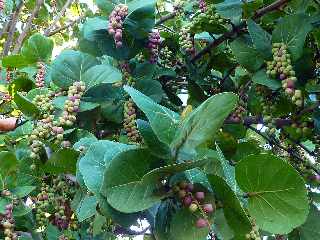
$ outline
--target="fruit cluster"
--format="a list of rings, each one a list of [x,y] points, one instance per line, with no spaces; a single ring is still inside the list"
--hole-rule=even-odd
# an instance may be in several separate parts
[[[218,24],[222,24],[226,23],[226,19],[222,18],[219,13],[217,13],[215,8],[213,6],[209,6],[206,11],[199,14],[195,16],[192,20],[191,27],[190,25],[190,30],[192,33],[196,33],[200,31],[203,31],[204,27],[207,27],[207,24],[211,25]]]
[[[258,227],[256,225],[252,228],[251,232],[245,235],[245,238],[249,240],[261,240],[261,239]]]
[[[199,8],[202,13],[206,12],[207,8],[206,1],[204,0],[198,0]]]
[[[43,94],[35,96],[35,97],[32,102],[40,109],[42,114],[42,118],[47,118],[51,115],[54,110],[54,107],[52,103],[52,98],[51,93],[47,93],[49,94]]]
[[[173,52],[167,47],[169,46],[167,46],[163,47],[160,51],[160,55],[159,53],[160,57],[161,65],[162,65],[166,68],[172,68],[175,64],[173,60],[174,56]]]
[[[16,240],[18,239],[18,235],[14,232],[15,222],[13,218],[13,204],[10,203],[5,206],[5,211],[4,215],[1,215],[0,218],[2,226],[4,230],[4,234],[5,236],[4,240]]]
[[[210,203],[204,203],[205,201],[206,196],[204,192],[200,191],[195,191],[194,185],[190,183],[184,181],[177,184],[173,187],[173,190],[177,195],[184,207],[187,207],[191,213],[194,213],[199,212],[201,216],[196,222],[196,227],[200,228],[209,227],[208,215],[212,214],[215,210],[215,206],[214,206]]]
[[[191,25],[187,25],[183,27],[182,27],[180,32],[179,33],[179,41],[181,45],[182,49],[183,49],[187,52],[185,53],[194,54],[195,52],[195,51],[193,43],[193,38],[190,33],[190,29]]]
[[[154,64],[157,63],[159,52],[158,48],[160,44],[160,33],[158,31],[154,31],[149,34],[149,36],[147,48],[149,49],[150,53],[150,60],[149,58],[150,63]]]
[[[139,141],[140,136],[136,125],[136,111],[134,105],[134,103],[131,98],[129,100],[125,102],[124,107],[124,121],[123,125],[129,140],[129,141],[134,142],[134,143]]]
[[[297,80],[295,73],[291,64],[291,60],[290,55],[288,52],[287,45],[283,43],[274,43],[272,49],[273,57],[273,61],[267,62],[267,74],[273,78],[279,78],[282,82],[282,86],[286,94],[291,97],[293,102],[300,107],[304,104],[303,103],[302,95],[300,90],[295,90],[295,84]]]
[[[229,119],[230,120],[235,123],[240,123],[243,118],[243,116],[246,110],[244,107],[240,106],[238,106],[234,112],[230,114]]]
[[[4,0],[0,0],[0,11],[2,11],[3,10],[5,5],[5,1]]]
[[[175,14],[176,12],[176,15],[179,15],[183,13],[183,10],[184,0],[175,0],[173,4],[173,10]]]
[[[123,30],[123,23],[128,14],[128,6],[124,4],[119,4],[114,8],[109,17],[108,33],[113,36],[115,42],[116,48],[118,48],[122,47],[123,43],[122,44]]]
[[[305,121],[301,122],[295,122],[291,124],[291,127],[295,129],[296,132],[295,132],[298,138],[302,138],[307,135],[311,133],[311,128],[308,127],[308,121]]]
[[[80,106],[80,100],[85,90],[85,83],[81,81],[77,82],[74,82],[72,86],[69,87],[68,94],[68,99],[65,101],[64,106],[64,110],[62,115],[59,119],[60,124],[61,126],[65,125],[70,127],[71,126],[76,122],[76,114],[78,113]]]
[[[45,64],[43,62],[39,62],[37,63],[38,69],[38,71],[36,75],[36,80],[35,84],[37,88],[43,88],[45,85],[45,81],[44,81],[46,70]]]
[[[44,226],[48,224],[48,219],[46,215],[47,210],[48,212],[49,204],[53,201],[54,197],[54,193],[50,192],[49,184],[48,186],[44,181],[42,184],[40,193],[37,195],[35,203],[35,207],[36,215],[35,213],[36,218],[36,222],[38,227]]]
[[[9,82],[11,81],[12,77],[12,72],[10,68],[8,66],[6,73],[6,81]]]

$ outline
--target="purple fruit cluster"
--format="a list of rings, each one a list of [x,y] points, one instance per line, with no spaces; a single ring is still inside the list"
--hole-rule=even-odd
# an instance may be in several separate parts
[[[5,206],[5,212],[2,216],[1,214],[0,217],[1,224],[4,230],[3,232],[5,237],[4,240],[17,240],[18,238],[17,234],[14,232],[15,222],[13,218],[13,204],[10,203]]]
[[[238,106],[234,112],[230,114],[229,118],[232,122],[236,123],[240,123],[242,119],[243,115],[245,112],[245,108],[244,108],[241,106],[239,106],[239,108]]]
[[[42,62],[38,62],[38,71],[36,76],[36,80],[35,84],[37,88],[43,88],[45,85],[45,81],[44,81],[46,69],[45,64]]]
[[[267,62],[267,74],[273,78],[277,78],[281,80],[283,89],[284,89],[286,94],[291,97],[293,102],[298,106],[301,107],[303,104],[302,94],[300,90],[295,90],[295,84],[297,80],[295,73],[291,64],[291,60],[290,55],[288,52],[287,45],[283,43],[274,43],[272,49],[273,57],[273,61]]]
[[[184,207],[188,207],[189,211],[193,213],[199,212],[203,215],[196,221],[196,227],[200,228],[209,227],[208,215],[213,213],[215,211],[215,207],[210,203],[205,203],[205,200],[206,196],[204,192],[200,191],[196,191],[194,185],[190,183],[184,181],[179,183],[173,187],[174,192],[177,194]]]
[[[205,0],[198,0],[199,6],[199,8],[203,14],[205,11],[206,13],[207,7]]]
[[[149,58],[150,63],[154,64],[156,63],[158,59],[159,51],[158,47],[159,47],[161,41],[160,40],[160,33],[157,31],[155,31],[149,34],[148,44],[147,46],[150,52],[150,60]]]
[[[74,82],[72,86],[69,87],[68,94],[68,98],[65,102],[64,106],[64,110],[62,115],[59,119],[60,123],[61,126],[65,125],[68,126],[72,126],[76,121],[76,114],[78,113],[80,106],[80,100],[85,90],[85,83],[81,81],[77,82]]]
[[[119,4],[114,8],[109,17],[108,33],[113,36],[115,42],[116,48],[118,48],[122,47],[123,43],[122,44],[123,30],[123,23],[125,19],[128,14],[128,6],[123,4]]]
[[[0,0],[0,10],[1,12],[4,8],[5,4],[4,0]]]

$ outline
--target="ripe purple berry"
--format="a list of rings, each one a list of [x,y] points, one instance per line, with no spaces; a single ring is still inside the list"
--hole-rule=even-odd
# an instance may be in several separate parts
[[[199,218],[196,223],[196,227],[199,228],[203,228],[208,226],[208,224],[207,220],[203,218]]]
[[[186,207],[190,206],[190,205],[192,202],[192,197],[190,196],[186,196],[183,200],[183,202]]]
[[[198,200],[202,200],[206,197],[205,196],[204,192],[196,192],[195,195],[196,199]]]
[[[212,213],[214,210],[212,204],[204,204],[203,207],[204,212],[208,213]]]

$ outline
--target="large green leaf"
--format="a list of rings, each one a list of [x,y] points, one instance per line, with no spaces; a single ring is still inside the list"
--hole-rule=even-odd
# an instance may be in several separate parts
[[[80,159],[79,164],[79,169],[83,177],[85,183],[88,189],[92,192],[98,194],[100,190],[103,180],[103,176],[106,167],[115,156],[124,151],[131,149],[136,148],[135,146],[110,141],[106,140],[102,140],[94,143],[91,145],[85,155]]]
[[[169,159],[171,156],[170,148],[165,144],[159,141],[157,137],[154,133],[149,123],[145,121],[139,119],[137,122],[139,132],[142,136],[144,141],[149,148],[151,152],[151,153],[160,158]]]
[[[21,55],[9,55],[11,56],[6,56],[2,58],[2,66],[5,67],[13,67],[11,68],[17,67],[15,68],[23,67],[27,66],[32,63],[32,61],[26,57]]]
[[[272,90],[276,90],[280,88],[281,88],[281,81],[279,81],[272,79],[268,76],[264,70],[261,70],[257,72],[252,76],[252,80],[254,83],[266,86]]]
[[[229,1],[225,1],[216,5],[217,11],[222,17],[230,19],[234,24],[238,24],[240,22],[242,15],[242,2],[237,0],[227,0]]]
[[[76,172],[76,165],[79,153],[76,150],[72,149],[64,148],[64,149],[57,150],[59,151],[53,153],[49,160],[48,160],[44,166],[44,171],[54,174],[64,173],[68,173],[75,174]]]
[[[96,35],[94,34],[100,34],[96,31],[103,30],[107,31],[108,24],[108,20],[105,18],[99,17],[95,17],[93,18],[88,18],[84,24],[83,27],[83,37],[88,40],[91,41],[97,40],[96,39]],[[106,33],[107,35],[107,32]]]
[[[11,173],[11,172],[16,170],[17,164],[17,160],[15,155],[14,154],[14,153],[6,151],[1,151],[0,154],[0,174],[4,177]]]
[[[250,72],[254,72],[258,70],[262,65],[264,63],[264,59],[262,58],[257,50],[243,40],[238,38],[231,43],[230,46],[234,55],[235,55],[236,59],[239,63],[240,64]]]
[[[296,229],[291,233],[289,235],[288,239],[291,240],[316,240],[320,239],[320,220],[319,222],[320,216],[320,212],[318,208],[313,205],[312,205],[310,210],[309,215],[305,223],[301,226]]]
[[[96,211],[96,207],[98,203],[97,197],[95,196],[87,196],[83,199],[82,199],[78,206],[76,211],[77,219],[81,222],[95,215]]]
[[[90,68],[98,64],[98,61],[91,55],[71,50],[65,50],[53,61],[52,65],[52,69],[51,73],[53,82],[58,86],[62,88],[67,88],[75,82],[78,81],[83,81],[83,76],[86,71]]]
[[[22,198],[26,196],[32,192],[32,191],[36,189],[36,187],[34,186],[19,186],[15,188],[11,191],[14,196],[18,198]]]
[[[107,168],[104,177],[104,183],[101,189],[101,193],[106,196],[108,201],[111,206],[120,211],[125,213],[129,213],[141,211],[147,209],[164,198],[167,194],[162,187],[162,180],[176,173],[197,167],[205,164],[205,160],[201,161],[178,164],[157,168],[155,168],[159,161],[159,160],[149,153],[149,151],[145,149],[134,149],[121,153],[115,157]]]
[[[21,54],[29,60],[33,62],[44,61],[49,61],[51,58],[52,51],[54,46],[53,40],[42,35],[38,33],[37,33],[33,35],[26,41],[24,43],[21,50]]]
[[[122,79],[122,75],[120,71],[116,68],[110,65],[104,64],[100,65],[97,65],[89,69],[84,73],[82,81],[86,82],[86,86],[88,89],[96,85],[98,85],[104,83],[111,83],[120,82]]]
[[[208,179],[212,186],[212,187],[217,195],[219,200],[222,201],[224,214],[228,224],[233,231],[235,235],[241,239],[245,239],[245,235],[251,231],[252,227],[249,219],[245,211],[242,207],[238,198],[235,193],[224,179],[219,176],[213,175],[208,175]]]
[[[137,106],[144,112],[148,119],[150,123],[152,129],[157,136],[160,141],[169,145],[171,142],[175,134],[179,120],[180,118],[178,114],[165,107],[162,106],[156,103],[151,99],[133,88],[128,86],[123,87],[129,94]]]
[[[236,165],[236,179],[241,189],[249,194],[249,205],[248,207],[250,215],[255,218],[257,225],[262,229],[274,233],[283,234],[288,233],[298,226],[304,223],[308,215],[309,207],[308,203],[307,192],[303,178],[299,174],[291,165],[272,155],[268,154],[260,154],[258,155],[251,155],[245,158]]]
[[[188,209],[184,208],[174,214],[172,217],[170,225],[169,238],[168,240],[205,240],[209,233],[209,228],[197,228],[196,226],[196,222],[198,217],[190,212]]]
[[[145,0],[143,1],[139,0],[135,0],[128,3],[128,5],[129,14],[126,18],[124,22],[124,29],[135,37],[133,38],[142,39],[147,37],[149,32],[151,31],[155,24],[155,7],[156,1],[154,0]]]
[[[277,25],[272,34],[272,42],[277,43],[283,42],[288,45],[288,49],[294,61],[300,58],[302,54],[305,41],[307,35],[312,29],[311,22],[308,15],[302,14],[298,14],[294,15],[289,15],[283,18]]]
[[[196,149],[201,145],[212,138],[216,134],[217,130],[221,127],[225,119],[231,112],[235,108],[238,99],[236,95],[232,93],[223,93],[216,95],[212,96],[203,103],[190,114],[181,122],[180,127],[175,136],[172,142],[171,146],[173,150],[178,157],[179,160],[189,160],[193,158],[197,154]]]
[[[28,99],[19,93],[16,93],[14,96],[14,100],[20,111],[27,116],[34,118],[38,116],[40,112],[36,105],[34,104]]]
[[[255,47],[264,58],[269,59],[272,57],[272,53],[271,48],[272,50],[271,39],[271,35],[266,31],[259,25],[252,20],[250,18],[247,23],[248,27],[248,30],[252,39],[253,43]]]

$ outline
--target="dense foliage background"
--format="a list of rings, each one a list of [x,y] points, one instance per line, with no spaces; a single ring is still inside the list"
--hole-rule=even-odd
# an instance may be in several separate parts
[[[320,240],[320,111],[319,107],[320,79],[320,2],[316,0],[259,0],[255,1],[221,0],[166,1],[162,0],[135,0],[131,1],[101,0],[80,2],[71,0],[0,0],[1,97],[0,144],[0,239],[119,239],[123,237],[163,240],[224,240],[263,239]]]

